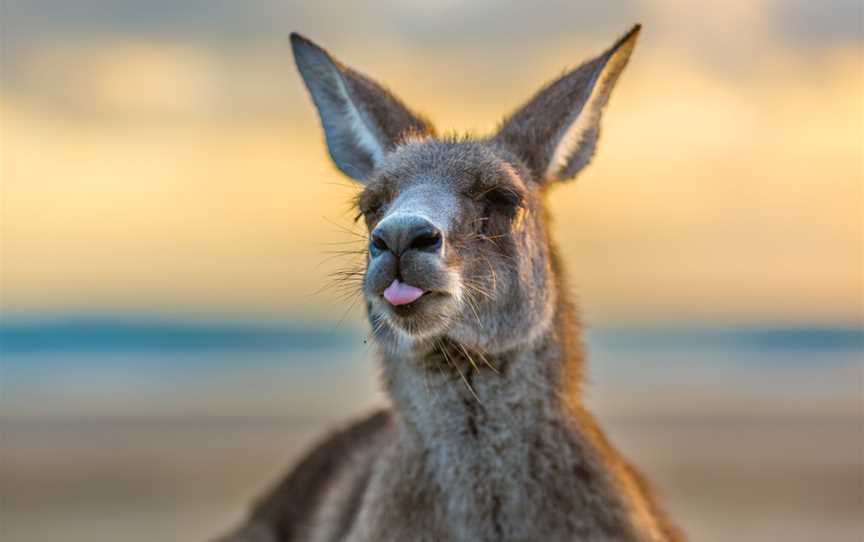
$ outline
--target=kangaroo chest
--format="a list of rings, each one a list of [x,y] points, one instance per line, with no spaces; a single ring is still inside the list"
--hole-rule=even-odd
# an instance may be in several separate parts
[[[519,427],[520,413],[513,413],[507,418],[489,419],[489,410],[479,410],[468,414],[462,421],[434,436],[434,440],[403,437],[381,457],[360,522],[366,524],[352,540],[419,540],[486,541],[519,540],[632,540],[631,529],[626,511],[592,450],[584,449],[561,422],[545,420]]]

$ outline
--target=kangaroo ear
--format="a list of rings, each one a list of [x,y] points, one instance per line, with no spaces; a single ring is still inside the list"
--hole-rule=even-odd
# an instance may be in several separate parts
[[[564,180],[572,178],[588,164],[594,152],[599,134],[601,113],[620,74],[626,65],[635,44],[641,25],[636,25],[609,49],[598,57],[585,63],[547,85],[526,104],[505,121],[493,140],[503,144],[523,160],[536,178],[541,181]]]
[[[291,33],[291,44],[297,67],[316,106],[323,126],[330,155],[340,170],[353,179],[360,181],[365,180],[380,162],[384,154],[408,136],[424,136],[433,134],[433,130],[428,122],[410,111],[394,96],[369,78],[341,64],[320,47],[299,34]]]

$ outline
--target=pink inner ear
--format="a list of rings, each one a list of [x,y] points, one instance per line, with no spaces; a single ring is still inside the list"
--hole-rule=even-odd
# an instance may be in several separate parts
[[[411,285],[400,282],[397,278],[391,283],[383,293],[384,298],[392,305],[397,306],[411,303],[424,294],[423,290]]]

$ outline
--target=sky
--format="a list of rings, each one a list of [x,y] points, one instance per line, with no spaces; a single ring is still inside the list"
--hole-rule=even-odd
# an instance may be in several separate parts
[[[216,1],[5,0],[0,7],[3,40],[0,49],[0,298],[4,315],[149,314],[240,318],[339,319],[346,304],[326,289],[327,275],[345,263],[328,253],[354,238],[350,201],[358,187],[340,175],[328,158],[316,115],[291,61],[288,32],[300,30],[343,61],[385,83],[414,108],[432,117],[440,131],[485,133],[546,81],[608,47],[636,21],[644,24],[640,42],[607,108],[597,156],[577,180],[557,187],[549,198],[557,235],[587,322],[603,325],[660,323],[854,325],[862,319],[862,199],[864,126],[861,3],[854,1],[817,2],[764,0],[708,3],[665,0],[614,0],[591,6],[555,0],[538,7],[517,1],[358,2]]]

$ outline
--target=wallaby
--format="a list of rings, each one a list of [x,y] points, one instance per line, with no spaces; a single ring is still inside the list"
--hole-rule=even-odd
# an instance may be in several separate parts
[[[342,172],[363,185],[355,204],[369,231],[362,291],[391,407],[336,433],[312,451],[253,510],[246,524],[225,539],[235,541],[549,541],[676,541],[685,539],[660,510],[644,480],[611,446],[580,400],[583,360],[578,319],[550,230],[545,200],[550,187],[574,177],[589,163],[597,144],[602,110],[634,47],[640,28],[638,24],[605,52],[547,85],[487,138],[437,137],[431,124],[374,81],[344,65],[320,47],[296,33],[290,37],[296,64],[319,114],[330,155]]]

